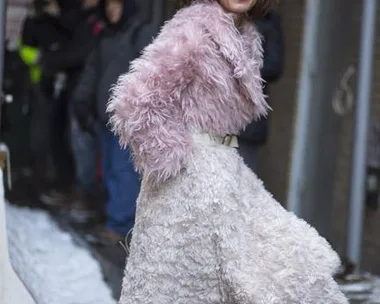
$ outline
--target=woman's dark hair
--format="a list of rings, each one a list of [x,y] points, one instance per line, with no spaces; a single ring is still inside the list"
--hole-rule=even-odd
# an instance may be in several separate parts
[[[249,17],[255,19],[259,19],[266,15],[267,13],[277,5],[278,1],[279,0],[257,0],[255,5],[254,6],[248,13]],[[178,7],[177,8],[179,9],[190,5],[197,2],[202,2],[199,0],[177,0]],[[219,1],[217,0],[206,0],[209,1]]]

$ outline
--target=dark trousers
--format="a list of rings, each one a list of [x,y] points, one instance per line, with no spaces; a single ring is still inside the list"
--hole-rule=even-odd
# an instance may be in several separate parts
[[[75,186],[79,189],[90,195],[94,195],[95,194],[97,179],[97,157],[99,149],[99,132],[96,130],[92,133],[82,130],[72,110],[71,111],[70,127],[71,129],[71,144],[72,152],[75,164]]]
[[[29,94],[30,98],[30,134],[29,138],[30,142],[29,144],[31,152],[32,162],[42,162],[46,161],[51,152],[51,147],[52,133],[51,122],[52,104],[48,101],[46,97],[43,93],[40,85],[31,85]]]
[[[52,100],[51,133],[52,137],[51,141],[52,147],[52,156],[56,172],[56,181],[59,186],[70,187],[74,178],[74,164],[73,157],[71,152],[70,139],[69,116],[69,110],[67,97],[67,93],[64,92],[59,98]]]

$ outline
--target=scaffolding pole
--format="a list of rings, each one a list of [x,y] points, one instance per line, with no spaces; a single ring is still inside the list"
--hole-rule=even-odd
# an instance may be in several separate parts
[[[5,34],[6,14],[6,1],[4,0],[0,0],[0,87],[0,127],[1,125],[2,111],[2,107],[4,100],[3,84],[4,66],[4,60],[5,40]]]
[[[360,270],[363,222],[364,208],[365,182],[366,166],[367,140],[371,99],[371,91],[373,64],[374,47],[376,20],[376,12],[377,0],[364,0],[363,5],[360,50],[360,58],[358,70],[358,78],[357,97],[355,117],[354,143],[352,161],[352,168],[348,219],[347,258],[357,266],[357,270]]]
[[[297,99],[298,103],[296,118],[295,129],[294,145],[291,158],[290,181],[287,202],[288,210],[301,217],[301,197],[305,184],[304,172],[306,152],[306,145],[308,136],[308,128],[311,105],[311,97],[316,65],[317,39],[317,35],[320,18],[321,0],[308,0],[306,6],[305,22],[303,36],[302,59],[302,64],[300,78],[300,82]]]

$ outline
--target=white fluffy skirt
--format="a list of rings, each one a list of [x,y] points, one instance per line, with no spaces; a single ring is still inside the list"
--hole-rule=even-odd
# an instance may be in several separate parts
[[[186,167],[179,175],[158,188],[154,188],[148,181],[144,181],[138,203],[138,207],[130,254],[126,268],[121,299],[121,304],[222,304],[292,304],[339,304],[348,303],[332,277],[341,262],[326,240],[319,236],[315,229],[285,210],[265,189],[262,183],[252,171],[247,168],[235,149],[216,144],[200,142],[195,144],[193,154]]]

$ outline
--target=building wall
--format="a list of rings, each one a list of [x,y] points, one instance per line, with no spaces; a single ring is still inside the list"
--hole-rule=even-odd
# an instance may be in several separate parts
[[[335,196],[337,202],[335,210],[335,214],[338,219],[335,223],[335,232],[339,242],[340,250],[344,249],[344,238],[346,230],[345,222],[347,209],[349,201],[350,177],[350,168],[352,152],[354,125],[354,113],[352,112],[344,118],[343,125],[341,129],[341,149],[337,172]],[[380,212],[366,213],[364,220],[363,243],[363,255],[362,260],[363,268],[380,274],[380,261],[378,258],[380,251],[380,239],[379,235],[380,229]],[[371,112],[370,114],[371,120],[380,120],[380,42],[380,6],[378,3],[377,12],[377,18],[373,76],[371,106]],[[362,1],[357,1],[356,5],[357,7],[356,12],[351,17],[352,23],[355,29],[349,49],[352,54],[352,62],[358,62],[360,35],[361,9],[360,5]]]
[[[285,49],[286,51],[284,75],[280,81],[270,87],[270,101],[273,111],[270,115],[270,126],[268,142],[266,146],[260,151],[258,170],[259,175],[265,182],[266,186],[280,202],[285,203],[287,192],[290,161],[290,156],[293,134],[293,126],[296,108],[296,101],[297,87],[300,65],[300,55],[301,51],[303,30],[305,0],[294,0],[292,1],[281,1],[278,9],[282,17],[285,37]]]

